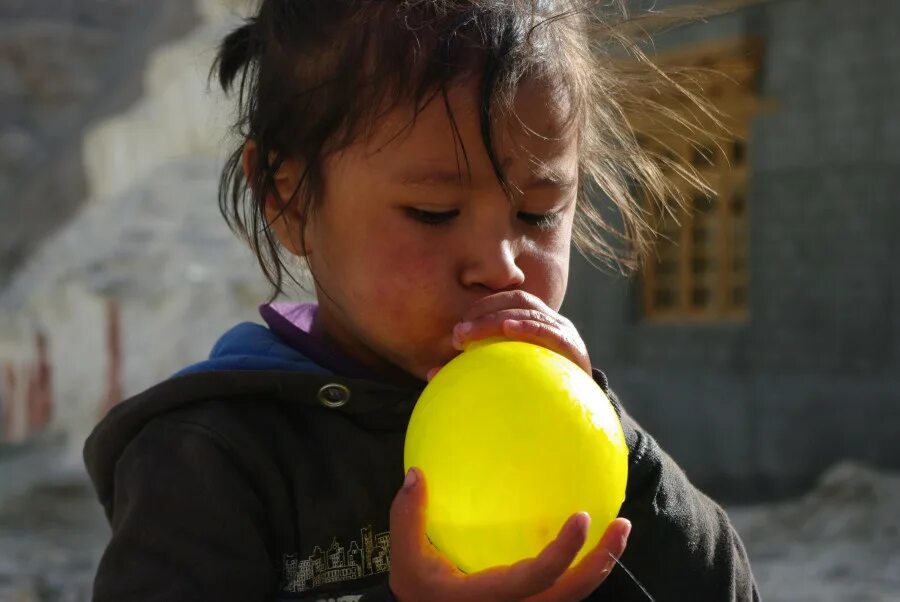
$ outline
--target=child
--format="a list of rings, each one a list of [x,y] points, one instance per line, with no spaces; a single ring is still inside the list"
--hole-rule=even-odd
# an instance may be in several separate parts
[[[288,268],[284,255],[303,258],[314,280],[319,305],[265,304],[260,311],[267,326],[242,323],[221,337],[208,359],[114,408],[86,442],[85,460],[113,530],[96,578],[94,600],[105,600],[511,601],[640,600],[648,597],[624,569],[612,570],[618,557],[650,593],[664,600],[758,600],[744,547],[721,509],[689,483],[680,469],[626,413],[596,370],[575,327],[558,313],[566,287],[571,241],[598,257],[616,258],[616,247],[600,236],[612,230],[591,201],[612,203],[624,224],[623,241],[639,252],[647,234],[634,185],[661,199],[669,192],[656,164],[638,148],[621,112],[633,79],[619,79],[613,61],[591,51],[601,26],[591,6],[563,0],[263,0],[258,15],[225,39],[219,57],[218,74],[225,90],[239,81],[242,140],[224,171],[219,204],[233,228],[246,236],[278,293]],[[498,335],[533,342],[561,352],[595,377],[619,411],[629,447],[629,482],[621,515],[579,566],[565,570],[585,540],[588,516],[576,513],[539,557],[467,576],[454,569],[424,537],[428,474],[401,471],[404,431],[424,382],[472,340]]]

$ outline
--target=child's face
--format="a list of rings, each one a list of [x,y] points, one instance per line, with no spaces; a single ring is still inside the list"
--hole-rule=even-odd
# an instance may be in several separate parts
[[[397,369],[423,379],[430,368],[442,365],[458,353],[451,343],[452,328],[475,301],[497,292],[522,288],[558,311],[566,290],[571,236],[577,188],[577,141],[575,132],[562,129],[563,111],[545,86],[533,83],[521,86],[516,105],[519,120],[496,129],[495,144],[511,184],[518,189],[511,204],[496,178],[481,139],[476,84],[463,85],[450,89],[450,105],[471,166],[471,184],[467,181],[462,151],[455,142],[447,112],[439,96],[417,117],[414,126],[397,137],[397,133],[409,120],[411,112],[398,110],[384,116],[370,138],[325,161],[325,193],[305,230],[307,255],[317,282],[320,329],[347,352],[376,369],[396,373]],[[534,215],[558,214],[538,226]],[[457,153],[464,181],[457,181]]]

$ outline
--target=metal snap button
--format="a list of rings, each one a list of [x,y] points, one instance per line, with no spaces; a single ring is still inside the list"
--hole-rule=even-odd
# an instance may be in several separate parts
[[[351,394],[350,389],[341,384],[335,383],[330,383],[321,387],[318,392],[318,398],[321,404],[329,408],[337,408],[343,406],[349,401]]]

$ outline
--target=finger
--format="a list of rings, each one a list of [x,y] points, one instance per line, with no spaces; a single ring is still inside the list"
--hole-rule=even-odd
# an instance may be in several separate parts
[[[521,600],[552,587],[569,566],[585,542],[590,521],[588,513],[577,513],[569,518],[559,531],[557,537],[551,542],[534,558],[523,560],[508,567],[500,567],[471,575],[466,581],[466,590],[491,599]]]
[[[392,570],[396,568],[401,573],[415,573],[415,564],[427,542],[425,531],[425,509],[427,501],[426,486],[421,472],[414,468],[409,468],[402,487],[393,500],[390,512],[391,556]]]
[[[423,473],[417,469],[410,467],[403,486],[395,497],[391,507],[390,514],[391,554],[389,581],[391,589],[399,597],[400,591],[412,599],[420,599],[418,592],[435,587],[442,591],[447,587],[435,584],[452,583],[459,580],[460,573],[451,563],[442,557],[428,540],[425,531],[425,511],[427,503],[427,489]]]
[[[523,290],[514,290],[491,294],[473,303],[463,314],[460,321],[470,321],[480,316],[502,310],[516,308],[537,310],[543,313],[553,314],[557,313],[536,296]]]
[[[571,324],[566,320],[557,314],[539,310],[532,308],[506,308],[477,316],[470,320],[459,322],[456,326],[455,330],[467,324],[472,326],[476,326],[482,323],[497,322],[501,322],[506,319],[527,320],[532,320],[560,326],[562,327]]]
[[[503,322],[500,334],[511,339],[543,346],[564,356],[590,374],[591,370],[590,359],[586,347],[580,338],[576,338],[557,326],[531,320],[507,320]]]
[[[617,517],[609,526],[598,544],[574,567],[567,572],[550,588],[527,600],[527,602],[544,602],[579,601],[586,598],[603,583],[615,566],[616,562],[624,552],[632,524],[626,519]]]
[[[439,372],[442,367],[443,366],[438,366],[440,367],[435,367],[429,370],[426,375],[426,381],[429,382],[433,379],[435,375]]]
[[[452,335],[452,341],[455,348],[461,350],[468,343],[490,337],[503,335],[503,321],[512,320],[524,321],[529,320],[560,327],[564,326],[554,316],[534,309],[526,309],[516,308],[501,310],[480,316],[472,320],[458,323],[454,328]]]

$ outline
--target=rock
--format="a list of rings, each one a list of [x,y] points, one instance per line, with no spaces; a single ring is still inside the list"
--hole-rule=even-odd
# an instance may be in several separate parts
[[[184,33],[197,20],[191,4],[178,0],[157,0],[148,3],[137,0],[44,0],[40,2],[4,0],[0,1],[0,132],[14,127],[35,145],[26,157],[10,150],[0,157],[0,271],[0,281],[44,238],[72,216],[76,207],[85,200],[81,152],[83,130],[103,114],[117,111],[138,95],[145,57],[154,46]],[[28,210],[28,205],[39,202],[47,209],[39,214]]]

